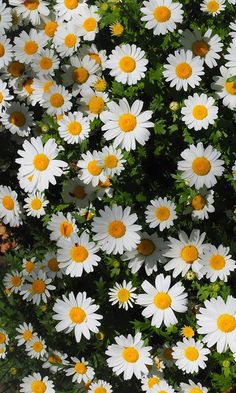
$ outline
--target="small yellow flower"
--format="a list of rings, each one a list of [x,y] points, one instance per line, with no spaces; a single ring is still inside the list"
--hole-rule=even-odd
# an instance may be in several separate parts
[[[196,274],[192,271],[188,271],[186,274],[185,278],[190,281],[194,280],[196,276]]]
[[[195,333],[192,327],[190,326],[184,326],[181,331],[182,335],[186,338],[190,338],[194,337]]]
[[[94,84],[94,89],[99,92],[104,92],[106,90],[108,85],[105,79],[103,78],[98,78],[96,82]]]
[[[174,112],[176,112],[179,108],[179,103],[175,101],[172,101],[169,105],[170,110]]]
[[[121,23],[117,22],[116,22],[114,23],[110,26],[111,35],[112,34],[114,36],[120,37],[123,33],[124,31],[124,27]]]

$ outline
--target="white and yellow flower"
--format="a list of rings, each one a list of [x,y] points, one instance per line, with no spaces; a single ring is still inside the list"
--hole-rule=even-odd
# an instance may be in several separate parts
[[[115,283],[115,285],[111,288],[110,288],[108,293],[109,297],[109,301],[110,301],[112,305],[114,305],[118,303],[119,308],[123,308],[127,311],[130,306],[132,309],[134,303],[137,296],[135,293],[136,288],[132,286],[132,282],[127,282],[127,284],[125,279],[122,283],[123,284]]]
[[[192,338],[188,339],[184,338],[182,342],[177,342],[175,347],[174,345],[172,355],[175,360],[176,366],[181,370],[187,373],[197,373],[201,369],[206,368],[206,363],[208,359],[207,356],[210,352],[210,350],[204,347],[201,341],[196,341]]]
[[[225,4],[225,0],[203,0],[203,1],[200,6],[201,11],[208,13],[208,14],[213,16],[217,15],[224,10],[226,6]]]
[[[27,343],[27,342],[31,340],[36,333],[34,332],[32,324],[30,323],[23,322],[23,324],[20,324],[16,329],[16,330],[19,334],[15,336],[15,338],[18,342],[17,345],[20,346]]]
[[[189,96],[184,102],[184,106],[181,110],[181,114],[183,115],[182,119],[185,123],[189,129],[195,128],[193,129],[196,131],[203,129],[208,129],[209,125],[214,124],[218,116],[218,107],[214,105],[215,100],[211,97],[209,97],[203,93],[200,95],[194,92],[193,96]]]
[[[5,359],[5,358],[7,354],[7,348],[5,344],[0,344],[0,359]]]
[[[85,2],[79,9],[78,13],[74,18],[71,23],[73,23],[75,29],[82,38],[86,41],[94,41],[95,37],[99,30],[98,29],[98,23],[100,19],[100,17],[98,13],[98,7],[94,5],[93,5],[89,7]]]
[[[37,54],[33,60],[32,64],[32,68],[37,75],[54,75],[55,71],[59,68],[59,59],[52,49],[45,49],[40,52],[40,54]]]
[[[117,149],[113,146],[111,145],[109,146],[105,146],[100,153],[101,167],[102,165],[104,173],[107,177],[111,177],[115,175],[120,175],[121,171],[125,169],[123,164],[127,161],[123,158],[123,155],[121,149]]]
[[[53,115],[61,115],[70,110],[72,106],[72,104],[71,100],[72,96],[69,92],[64,86],[60,85],[54,85],[49,88],[47,92],[44,93],[42,106],[46,109],[47,113]]]
[[[213,203],[214,205],[214,191],[212,190],[208,190],[204,187],[200,189],[199,189],[198,193],[193,197],[188,199],[188,204],[185,209],[184,214],[188,214],[191,213],[191,216],[193,220],[201,220],[208,219],[209,217],[209,213],[213,213],[215,210]]]
[[[56,288],[55,286],[51,285],[52,280],[51,278],[47,278],[46,274],[41,270],[35,272],[33,271],[30,276],[29,274],[26,278],[26,281],[22,287],[21,289],[21,293],[20,293],[23,297],[24,300],[33,302],[33,304],[39,305],[42,300],[45,303],[47,303],[47,299],[51,296],[49,291],[55,290]]]
[[[74,203],[77,207],[81,208],[85,208],[89,206],[90,205],[90,201],[94,200],[96,197],[96,190],[92,185],[83,183],[82,181],[77,178],[73,178],[64,183],[62,195],[62,196],[65,203]]]
[[[96,118],[99,118],[102,113],[104,112],[106,105],[106,104],[109,100],[109,97],[107,93],[95,91],[91,88],[86,88],[81,91],[81,97],[78,102],[80,105],[80,110],[86,114],[88,115],[88,119],[92,121]]]
[[[68,23],[66,24],[64,23],[59,25],[57,29],[53,38],[53,41],[55,48],[58,53],[62,58],[70,56],[77,51],[77,49],[80,44],[80,39],[78,34],[75,30],[74,25],[70,24],[72,23]]]
[[[0,34],[3,35],[5,31],[7,31],[11,28],[12,24],[12,19],[11,8],[9,7],[1,1],[0,6],[0,13],[1,17],[0,24]]]
[[[83,4],[85,0],[56,0],[56,4],[54,8],[55,11],[57,16],[60,20],[61,21],[65,20],[66,21],[70,21],[73,17],[77,15],[80,9],[82,2]]]
[[[45,199],[45,195],[40,192],[35,192],[37,193],[29,194],[27,198],[25,198],[25,202],[24,209],[26,210],[27,216],[37,217],[38,218],[46,214],[46,212],[44,208],[48,205],[49,201]]]
[[[17,200],[17,193],[7,186],[4,186],[0,185],[0,217],[2,220],[4,224],[8,224],[13,227],[16,227],[22,224],[21,215],[21,211],[20,206]]]
[[[31,104],[34,106],[37,104],[43,104],[44,102],[44,94],[49,92],[50,88],[54,85],[55,87],[55,83],[51,76],[46,76],[40,75],[39,78],[34,78],[32,86],[32,93],[30,97]]]
[[[92,153],[88,151],[84,154],[80,155],[82,159],[78,161],[77,166],[80,168],[78,178],[86,184],[90,184],[91,183],[93,187],[96,187],[99,183],[100,182],[104,182],[106,181],[106,177],[103,168],[100,164],[100,156],[98,152],[94,150]]]
[[[155,228],[159,225],[159,230],[162,231],[166,228],[168,229],[172,226],[174,225],[174,221],[177,217],[176,211],[176,207],[174,203],[170,201],[165,197],[163,198],[159,197],[158,199],[151,200],[151,205],[148,205],[145,213],[146,217],[146,222],[149,224],[150,228]]]
[[[234,76],[234,75],[231,69],[226,68],[225,66],[221,66],[220,71],[221,75],[219,76],[214,76],[213,78],[214,82],[211,84],[211,88],[216,91],[216,96],[221,99],[223,100],[223,105],[227,107],[232,110],[236,108],[236,83],[232,81],[227,81],[230,77]]]
[[[111,384],[103,380],[97,380],[96,382],[92,382],[89,386],[89,388],[88,393],[100,393],[98,392],[107,393],[111,393],[113,392]]]
[[[20,33],[19,37],[15,37],[14,42],[14,47],[13,47],[15,58],[21,62],[25,63],[26,64],[30,64],[37,54],[39,54],[45,45],[46,45],[47,41],[45,37],[42,33],[43,32],[39,32],[35,29],[31,29],[29,33],[29,34],[24,31]]]
[[[207,388],[202,386],[200,382],[196,383],[189,379],[188,384],[184,383],[180,383],[180,393],[208,393],[208,389]]]
[[[89,366],[89,362],[85,360],[85,358],[78,359],[77,357],[71,357],[73,364],[70,364],[71,367],[67,368],[66,373],[67,376],[73,376],[72,378],[72,382],[76,382],[77,384],[82,385],[82,383],[86,383],[94,379],[95,373],[93,367]]]
[[[7,333],[4,329],[0,329],[0,345],[5,344],[6,346],[9,342],[9,337]]]
[[[25,393],[55,393],[54,384],[51,380],[49,380],[47,376],[43,377],[38,373],[33,373],[33,374],[23,378],[22,382],[19,387],[21,387],[20,392]]]
[[[68,362],[70,361],[66,360],[68,356],[67,354],[64,354],[58,351],[47,350],[49,351],[47,353],[42,360],[45,362],[42,364],[42,368],[47,369],[52,373],[55,374],[63,368],[63,366],[66,366],[70,363]]]
[[[38,337],[37,335],[33,335],[33,336],[30,340],[26,342],[26,349],[27,355],[33,359],[34,358],[39,359],[43,357],[46,353],[46,347],[45,340],[41,338],[43,337]]]
[[[17,14],[17,15],[21,16],[24,21],[32,23],[33,26],[39,25],[43,16],[48,16],[49,14],[48,2],[44,0],[9,0],[9,4],[16,8],[14,8],[14,10]]]
[[[0,69],[9,65],[9,64],[12,60],[13,56],[12,44],[11,46],[10,39],[3,35],[1,36],[0,49]]]
[[[222,280],[227,283],[228,277],[236,268],[236,264],[232,257],[229,253],[230,251],[229,247],[225,247],[221,244],[218,248],[212,245],[208,245],[205,249],[200,259],[200,262],[202,266],[201,273],[207,277],[212,283],[218,279]]]
[[[25,277],[26,276],[32,273],[37,267],[36,257],[33,257],[29,258],[23,258],[22,269],[23,267],[22,273]]]
[[[0,114],[2,110],[2,109],[10,105],[11,104],[7,101],[11,101],[13,98],[13,97],[10,93],[9,89],[6,87],[8,87],[7,83],[6,83],[1,80],[0,81]]]
[[[57,241],[62,238],[67,239],[69,239],[72,235],[76,233],[78,229],[76,223],[75,219],[71,216],[71,213],[67,213],[65,216],[62,212],[58,212],[57,214],[52,214],[51,218],[47,225],[47,229],[51,232],[50,235],[50,240],[55,241]]]
[[[15,101],[13,101],[10,105],[6,107],[4,112],[0,113],[2,123],[5,127],[7,129],[13,134],[16,134],[22,137],[29,136],[31,129],[34,124],[33,116],[33,112],[29,111],[28,107],[25,105]]]
[[[8,291],[8,295],[10,295],[13,293],[17,293],[20,291],[21,291],[23,283],[24,283],[24,278],[22,277],[22,273],[15,270],[10,273],[8,273],[4,276],[3,281],[3,283],[7,291]]]
[[[88,138],[90,130],[90,126],[88,118],[83,116],[82,113],[78,112],[74,112],[72,113],[68,113],[68,115],[64,115],[62,119],[58,121],[58,131],[61,138],[65,140],[68,144],[74,144],[81,143],[84,139]]]
[[[80,48],[78,53],[81,58],[85,57],[87,54],[92,59],[100,66],[102,70],[105,70],[106,69],[106,65],[107,57],[106,50],[104,49],[99,50],[95,44],[90,45],[92,46],[86,46],[88,45],[83,46]]]

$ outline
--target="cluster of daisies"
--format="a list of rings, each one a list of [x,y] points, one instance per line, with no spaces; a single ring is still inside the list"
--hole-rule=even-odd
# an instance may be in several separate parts
[[[167,233],[181,215],[190,215],[193,223],[208,219],[215,210],[214,204],[216,196],[213,189],[225,171],[226,164],[219,151],[210,144],[191,144],[177,156],[176,170],[184,184],[193,191],[180,215],[174,201],[167,196],[157,196],[148,203],[145,210],[136,214],[131,208],[111,203],[113,195],[113,184],[118,183],[133,151],[148,144],[156,119],[145,100],[115,99],[108,81],[124,84],[125,88],[135,86],[147,76],[149,60],[145,50],[145,41],[142,48],[134,44],[121,43],[108,52],[95,44],[102,15],[99,4],[93,5],[85,0],[56,0],[52,7],[50,0],[9,0],[8,4],[0,0],[0,117],[1,131],[7,134],[16,145],[17,184],[14,189],[8,185],[0,185],[0,219],[7,226],[28,228],[28,216],[47,227],[51,248],[40,260],[33,251],[22,260],[19,268],[7,273],[3,280],[6,295],[17,294],[35,307],[53,300],[52,315],[56,332],[70,334],[78,344],[83,339],[90,340],[93,335],[101,336],[104,316],[99,305],[87,292],[65,292],[59,299],[56,294],[58,280],[86,277],[104,263],[103,256],[114,255],[127,265],[131,275],[142,274],[148,277],[138,289],[130,280],[119,280],[109,289],[106,300],[114,310],[135,308],[155,329],[172,327],[188,312],[191,302],[181,279],[227,282],[236,265],[228,246],[211,244],[206,233],[194,228],[189,234],[180,230],[174,238]],[[168,370],[179,370],[185,375],[194,374],[195,381],[189,379],[178,386],[180,393],[207,393],[208,389],[195,378],[200,369],[206,369],[212,346],[220,353],[230,351],[236,361],[236,299],[230,295],[225,300],[220,296],[206,301],[197,308],[194,326],[182,324],[181,331],[183,337],[172,346],[165,345],[155,348],[148,346],[140,332],[116,336],[103,355],[113,374],[127,381],[136,376],[140,383],[140,389],[149,393],[175,393],[175,388],[168,383]],[[230,23],[231,44],[226,49],[220,36],[211,30],[178,30],[180,49],[168,55],[162,74],[167,88],[191,93],[183,102],[181,108],[181,120],[189,130],[199,131],[214,127],[221,104],[230,110],[236,109],[236,29],[236,23]],[[20,386],[21,393],[54,393],[53,373],[63,372],[76,384],[90,393],[113,393],[113,388],[109,381],[97,378],[95,367],[79,353],[76,358],[53,348],[34,329],[30,321],[17,326],[15,339],[30,358],[39,360],[43,369],[52,374],[52,379],[37,372],[24,377]],[[184,8],[181,2],[169,0],[144,0],[140,9],[142,26],[160,36],[174,32],[184,22]],[[199,6],[199,12],[214,17],[224,11],[227,3],[236,4],[236,0],[203,0]],[[197,91],[208,68],[213,70],[220,65],[219,74],[212,77],[212,96]],[[57,210],[52,213],[50,191],[56,186],[62,188],[57,202],[66,204],[66,212]],[[0,329],[0,359],[6,357],[9,338],[6,329]],[[103,148],[94,150],[90,139],[98,123]],[[119,21],[109,26],[113,37],[122,37],[125,28]],[[232,169],[231,175],[236,180],[236,162],[229,162]],[[70,161],[73,148],[77,158],[75,163]]]

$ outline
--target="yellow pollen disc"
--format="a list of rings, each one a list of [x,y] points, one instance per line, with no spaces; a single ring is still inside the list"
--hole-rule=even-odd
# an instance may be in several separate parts
[[[209,263],[212,269],[216,270],[220,270],[224,268],[226,264],[225,258],[222,256],[217,254],[215,255],[214,255],[210,258]]]
[[[24,65],[21,63],[17,61],[13,61],[8,67],[8,71],[11,75],[12,76],[16,78],[17,77],[21,76],[23,73],[25,69]]]
[[[134,71],[136,67],[136,62],[132,57],[128,56],[125,56],[120,59],[119,64],[120,69],[125,73],[130,73]]]
[[[188,63],[184,62],[179,64],[176,66],[176,75],[181,79],[188,79],[192,74],[192,68]]]
[[[194,159],[192,163],[192,168],[193,172],[199,176],[204,176],[208,174],[210,172],[211,168],[211,164],[209,160],[207,158],[203,157],[198,157]]]
[[[55,354],[53,354],[49,356],[48,360],[49,362],[54,364],[55,363],[60,363],[58,364],[62,363],[62,359],[60,358],[61,357]]]
[[[209,1],[207,5],[208,11],[212,12],[212,13],[216,12],[219,8],[220,6],[218,2],[219,1],[211,0],[213,1]]]
[[[5,49],[4,45],[0,43],[0,57],[3,57],[5,53]]]
[[[227,314],[222,314],[219,318],[218,316],[217,323],[218,329],[225,333],[229,333],[235,330],[236,328],[236,319],[233,315]]]
[[[27,330],[25,330],[23,334],[23,339],[27,342],[28,341],[32,338],[33,334],[31,331]]]
[[[104,110],[105,103],[103,98],[102,97],[94,96],[89,101],[88,106],[91,113],[98,114],[102,113]]]
[[[15,276],[13,277],[12,277],[11,281],[13,286],[15,287],[19,287],[21,284],[21,278],[19,276]]]
[[[203,390],[198,387],[192,387],[194,388],[190,389],[189,393],[203,393]]]
[[[81,324],[85,319],[86,318],[86,314],[84,310],[82,308],[78,307],[72,307],[69,313],[70,318],[72,321],[73,322],[77,324]]]
[[[77,122],[78,121],[74,121],[69,124],[68,123],[68,127],[67,129],[70,134],[74,136],[79,135],[81,132],[82,131],[82,127],[81,123]]]
[[[172,360],[173,359],[172,352],[173,354],[173,350],[170,348],[165,348],[163,351],[163,357],[168,360]]]
[[[31,385],[31,389],[32,393],[45,393],[47,389],[47,387],[45,383],[43,381],[37,380],[38,381],[33,381]]]
[[[44,154],[42,153],[38,153],[34,158],[33,162],[35,169],[37,169],[39,171],[43,171],[47,169],[50,161],[49,161],[48,157]]]
[[[19,112],[12,112],[10,115],[10,120],[9,118],[10,123],[18,127],[22,127],[26,123],[26,119],[23,113]]]
[[[93,31],[95,30],[97,26],[97,22],[95,18],[91,17],[90,17],[86,19],[85,20],[83,24],[84,29],[89,32]]]
[[[5,209],[9,210],[13,210],[14,208],[14,201],[12,197],[10,196],[4,196],[2,199],[2,205],[3,205]]]
[[[236,95],[236,83],[232,82],[225,82],[225,88],[228,93],[232,95]]]
[[[100,386],[100,387],[95,388],[94,393],[107,393],[107,391],[104,387]]]
[[[78,4],[78,0],[64,0],[64,3],[67,8],[71,10],[75,9],[76,7],[77,9]]]
[[[155,214],[158,220],[163,221],[165,221],[169,219],[170,215],[170,211],[168,207],[164,206],[160,206],[160,207],[156,209]]]
[[[44,27],[44,31],[47,36],[51,38],[53,38],[57,29],[58,25],[58,23],[54,21],[50,21],[46,23]]]
[[[50,98],[50,102],[52,106],[56,108],[60,108],[64,103],[64,99],[62,95],[59,93],[54,93],[56,94],[52,94]]]
[[[79,67],[74,70],[73,77],[74,81],[78,83],[79,84],[83,84],[88,80],[89,76],[88,70],[83,67]]]
[[[126,227],[122,221],[115,220],[110,223],[108,227],[108,232],[110,235],[111,236],[115,238],[120,238],[124,236],[126,232]]]
[[[154,298],[154,303],[156,307],[162,310],[164,310],[170,307],[171,307],[172,301],[172,300],[168,293],[162,292],[160,292],[156,294]]]
[[[185,356],[188,360],[192,361],[196,361],[199,357],[199,352],[197,348],[193,347],[189,346],[191,347],[186,347],[185,350]]]
[[[109,179],[109,178],[108,176],[104,182],[99,181],[99,182],[98,186],[102,188],[106,188],[112,186],[112,184]]]
[[[103,92],[105,91],[107,87],[107,83],[105,79],[101,78],[102,79],[99,79],[95,82],[94,87],[95,90],[99,92]]]
[[[100,54],[94,53],[89,53],[90,58],[94,60],[96,63],[100,65],[101,63],[101,59],[99,55]]]
[[[32,292],[39,294],[44,293],[44,292],[46,288],[45,282],[43,280],[39,279],[37,280],[35,280],[32,284]]]
[[[31,206],[33,210],[39,210],[42,206],[42,201],[38,198],[36,198],[31,201]]]
[[[86,193],[83,186],[79,186],[79,185],[75,187],[73,191],[72,196],[76,197],[78,199],[84,199],[86,195]]]
[[[77,363],[76,363],[74,367],[76,372],[76,373],[81,374],[82,374],[82,375],[86,373],[87,369],[86,365],[83,363],[79,363],[81,362]]]
[[[192,46],[192,50],[195,56],[205,57],[208,52],[209,52],[209,48],[210,48],[208,44],[204,41],[203,40],[199,40],[199,41],[194,42]]]
[[[130,298],[130,294],[129,290],[128,290],[124,288],[123,288],[121,289],[117,292],[117,294],[118,300],[123,303],[128,301]]]
[[[197,248],[193,245],[188,245],[184,247],[183,248],[181,251],[181,258],[188,264],[193,264],[196,259],[197,261],[199,253],[198,252]]]
[[[206,199],[200,194],[197,195],[192,199],[191,204],[193,208],[193,209],[198,211],[203,209],[207,203]]]
[[[160,379],[158,377],[154,376],[152,378],[151,376],[148,380],[148,385],[149,389],[150,389],[156,385],[158,385],[160,381]]]
[[[3,353],[5,353],[5,349],[4,348],[0,348],[0,354]]]
[[[106,168],[112,169],[117,167],[118,161],[117,157],[115,155],[109,154],[111,155],[107,155],[104,160],[104,164]]]
[[[208,113],[208,109],[203,105],[197,105],[193,108],[192,113],[193,117],[198,120],[202,120],[207,117]]]
[[[113,35],[118,37],[122,35],[124,31],[124,27],[119,23],[117,23],[111,26],[111,30]]]
[[[88,168],[87,166],[88,171],[92,176],[96,176],[100,175],[101,171],[102,173],[102,168],[98,165],[96,160],[93,160],[88,163]]]
[[[123,350],[122,355],[123,357],[127,362],[131,363],[135,363],[137,362],[139,358],[139,354],[138,350],[133,347],[127,347]]]
[[[69,48],[71,48],[75,46],[77,41],[77,38],[75,34],[71,33],[67,35],[64,40],[64,44]]]
[[[165,390],[159,390],[159,393],[169,393]]]
[[[44,92],[48,92],[50,87],[54,84],[53,83],[52,81],[49,81],[45,82],[43,86],[43,90]]]
[[[27,55],[32,55],[36,53],[38,49],[38,45],[36,41],[27,41],[24,46],[24,50]]]
[[[119,126],[123,132],[130,132],[134,130],[137,124],[137,121],[136,116],[130,113],[125,114],[121,115],[120,114],[118,122]]]
[[[35,266],[33,262],[31,261],[27,261],[25,265],[25,268],[26,272],[30,273],[31,272],[34,270]]]
[[[4,93],[0,92],[0,102],[1,104],[4,98],[3,94]]]
[[[193,328],[190,326],[184,326],[182,330],[182,332],[183,336],[187,338],[191,338],[194,337],[195,334]]]
[[[154,244],[151,240],[147,239],[143,239],[137,247],[137,251],[140,252],[138,253],[144,256],[148,256],[152,254],[155,250],[155,248],[156,248]]]
[[[61,235],[65,237],[69,237],[72,234],[73,230],[73,226],[70,222],[66,221],[65,221],[60,224],[60,229]]]
[[[39,341],[35,341],[37,342],[33,343],[32,347],[35,352],[41,352],[43,348],[43,344]]]
[[[45,70],[49,70],[52,66],[53,63],[52,62],[51,58],[47,57],[42,57],[40,60],[39,64],[41,69]]]
[[[6,339],[6,335],[4,333],[0,332],[0,344],[1,344],[5,343]]]
[[[51,271],[55,272],[59,271],[59,266],[58,262],[56,258],[51,258],[47,263],[48,267]]]
[[[39,0],[24,0],[24,6],[30,11],[32,11],[37,9],[39,5]]]
[[[78,246],[74,246],[71,250],[71,257],[73,261],[77,263],[81,263],[85,261],[88,257],[89,254],[87,250],[84,246],[76,245]]]
[[[168,7],[164,6],[159,6],[154,9],[153,14],[157,22],[162,23],[168,21],[171,17],[171,11]]]
[[[32,78],[28,78],[23,84],[23,87],[30,96],[33,93],[34,89],[32,85],[33,84],[33,80]]]

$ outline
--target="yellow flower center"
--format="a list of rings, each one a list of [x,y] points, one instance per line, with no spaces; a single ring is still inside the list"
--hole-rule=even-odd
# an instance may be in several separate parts
[[[23,338],[26,342],[30,340],[32,338],[33,334],[30,330],[25,330],[23,334]]]
[[[209,263],[212,268],[212,269],[216,270],[220,270],[224,268],[226,264],[225,258],[222,256],[217,254],[215,255],[214,255],[210,258]]]
[[[8,71],[11,75],[11,76],[15,77],[15,78],[20,76],[24,73],[25,67],[23,64],[17,61],[13,61],[8,67]]]
[[[12,285],[15,287],[19,287],[21,284],[21,278],[18,276],[13,276],[11,280]]]
[[[176,66],[176,75],[181,79],[188,79],[192,74],[192,68],[188,63],[184,62],[179,64]]]
[[[52,81],[49,81],[45,82],[43,86],[43,90],[45,93],[49,91],[49,89],[53,84],[53,82]]]
[[[52,62],[51,58],[47,57],[42,57],[40,60],[39,64],[41,68],[41,69],[45,70],[49,70],[52,66],[53,63]]]
[[[107,83],[105,79],[101,78],[102,79],[99,79],[95,82],[94,87],[95,90],[99,92],[103,92],[105,91],[107,87]]]
[[[60,224],[60,229],[61,235],[65,237],[69,237],[73,231],[73,226],[70,222],[66,221],[65,221]]]
[[[198,120],[202,120],[207,117],[208,113],[208,109],[203,105],[197,105],[193,108],[192,113],[193,117]]]
[[[43,349],[43,344],[39,341],[35,341],[37,342],[33,343],[32,347],[34,351],[38,353],[42,351]]]
[[[0,332],[0,344],[1,344],[5,343],[6,339],[6,335],[4,333]]]
[[[94,60],[97,64],[101,64],[101,59],[99,55],[100,54],[94,53],[89,53],[90,58]]]
[[[136,61],[130,56],[125,56],[120,59],[119,64],[120,69],[125,73],[130,73],[134,71],[136,67]]]
[[[188,264],[193,264],[196,259],[197,261],[199,254],[197,248],[193,245],[188,245],[184,247],[183,248],[181,251],[181,258]]]
[[[162,292],[160,292],[156,294],[154,298],[154,303],[156,307],[162,310],[164,310],[170,307],[172,303],[172,300],[168,293]]]
[[[193,209],[198,211],[203,209],[205,206],[207,202],[205,198],[200,194],[197,195],[192,199],[191,204],[193,208]]]
[[[20,112],[12,112],[10,115],[10,120],[9,118],[10,123],[18,127],[22,127],[26,123],[26,119],[24,114]]]
[[[203,390],[198,387],[194,387],[188,392],[191,393],[203,393]]]
[[[74,81],[78,83],[79,84],[83,84],[88,80],[89,76],[89,72],[83,67],[78,67],[80,68],[76,68],[73,73],[73,77]]]
[[[84,29],[89,32],[93,31],[95,30],[97,26],[97,22],[95,18],[91,17],[90,17],[86,19],[85,20],[83,24]]]
[[[96,387],[94,391],[94,393],[107,393],[107,390],[103,387],[99,386],[101,387]]]
[[[64,40],[64,44],[69,48],[71,48],[75,46],[77,41],[77,38],[75,34],[71,33],[67,35],[66,36]]]
[[[0,43],[0,57],[3,57],[5,53],[5,49],[4,45]]]
[[[148,256],[152,254],[155,250],[155,245],[151,240],[147,239],[143,239],[137,247],[137,251],[140,252],[138,253],[144,256]]]
[[[117,292],[117,294],[118,300],[122,303],[127,302],[130,298],[130,294],[129,290],[128,290],[124,288],[123,288],[121,289]]]
[[[50,98],[50,102],[53,107],[57,108],[61,107],[64,103],[64,99],[62,95],[59,93],[54,93],[56,94],[52,94]]]
[[[213,1],[209,1],[207,5],[208,11],[213,13],[217,11],[219,8],[220,7],[218,1],[212,0]]]
[[[37,9],[39,5],[39,0],[24,0],[24,6],[30,11],[32,11]]]
[[[2,203],[5,209],[9,210],[13,210],[14,208],[14,201],[12,197],[10,196],[4,196],[2,199]]]
[[[119,116],[118,124],[119,124],[120,129],[124,132],[130,132],[134,130],[137,124],[137,121],[136,116],[130,113],[126,113],[128,114],[123,114]]]
[[[46,287],[45,282],[43,280],[39,279],[35,280],[32,284],[32,292],[39,294],[41,294],[45,291]]]
[[[168,208],[165,206],[160,206],[160,207],[156,209],[155,214],[158,220],[163,221],[161,222],[168,220],[170,216],[170,212],[169,208]]]
[[[162,23],[168,21],[171,17],[171,11],[168,7],[164,6],[159,6],[154,9],[153,14],[157,22]]]
[[[124,31],[124,29],[123,25],[119,23],[115,23],[115,24],[111,26],[111,30],[113,35],[118,37],[122,35]]]
[[[79,362],[77,363],[76,363],[74,367],[76,372],[76,373],[81,374],[85,374],[87,370],[87,368],[85,364],[80,362]]]
[[[47,387],[45,383],[43,381],[37,380],[38,381],[33,381],[31,385],[31,389],[32,393],[45,393],[47,389]]]
[[[51,258],[48,262],[47,264],[49,269],[54,272],[60,271],[59,270],[59,266],[58,262],[56,258]]]
[[[191,338],[194,337],[195,334],[193,328],[190,326],[184,326],[182,330],[182,332],[183,336],[187,338]]]
[[[27,55],[32,55],[36,53],[38,49],[38,45],[36,41],[27,41],[24,46],[24,50]]]
[[[54,364],[55,363],[62,363],[62,361],[61,357],[55,354],[53,354],[49,356],[48,360],[49,362]]]
[[[123,357],[127,362],[132,363],[136,363],[138,361],[139,357],[139,353],[137,349],[133,347],[127,347],[123,350],[122,355]]]
[[[34,263],[31,261],[27,261],[25,265],[25,269],[27,273],[29,273],[33,271],[35,267]]]
[[[67,8],[71,10],[75,9],[78,5],[78,0],[64,0],[64,4]]]
[[[32,94],[34,90],[33,85],[33,80],[32,78],[28,78],[23,84],[23,87],[28,94],[30,95]]]
[[[31,201],[31,206],[33,210],[39,210],[42,206],[42,201],[38,198],[36,198]]]
[[[196,361],[199,357],[199,352],[197,348],[195,347],[189,346],[191,347],[186,347],[185,350],[185,356],[188,360],[192,361]]]
[[[160,381],[160,379],[158,377],[154,376],[152,378],[151,376],[148,380],[148,385],[149,389],[150,389],[156,385],[158,385]]]
[[[217,320],[217,325],[220,330],[225,333],[229,333],[235,330],[236,328],[236,319],[233,315],[227,314],[222,314]]]
[[[203,157],[198,157],[193,160],[192,165],[193,172],[199,176],[204,176],[208,174],[210,172],[211,168],[211,164],[209,160],[207,158]]]
[[[77,324],[81,324],[86,318],[86,314],[84,310],[82,308],[78,307],[72,307],[69,313],[70,318],[72,321],[73,322]]]
[[[74,246],[71,250],[71,257],[73,261],[77,263],[81,263],[85,261],[87,258],[89,254],[87,250],[84,246],[76,245],[78,246]]]
[[[50,21],[46,23],[44,27],[44,31],[47,36],[51,38],[53,38],[57,29],[58,25],[58,23],[54,21]]]
[[[76,197],[78,199],[84,199],[86,195],[85,191],[83,186],[79,186],[79,185],[75,187],[73,191],[72,196]]]
[[[111,155],[107,155],[104,160],[104,164],[106,168],[112,169],[117,167],[118,161],[117,157],[115,155],[109,154]]]
[[[108,232],[110,235],[111,236],[115,238],[120,238],[124,236],[126,232],[126,227],[122,221],[116,220],[110,223],[108,227]]]
[[[89,101],[88,106],[91,113],[98,114],[102,113],[104,110],[105,103],[103,98],[98,96],[93,96]]]
[[[236,95],[236,83],[232,82],[225,82],[225,88],[228,93],[232,95]]]
[[[35,169],[39,171],[43,171],[47,169],[50,161],[49,162],[49,158],[44,154],[42,153],[38,153],[34,158],[33,162]]]
[[[195,56],[205,57],[207,53],[208,53],[210,48],[208,44],[204,41],[203,40],[199,40],[199,41],[194,42],[192,46],[192,50]]]
[[[92,176],[96,176],[100,175],[101,171],[102,173],[102,168],[98,165],[96,160],[93,160],[88,163],[88,168],[87,166],[88,171]]]
[[[2,103],[4,97],[2,91],[0,93],[0,103]]]

